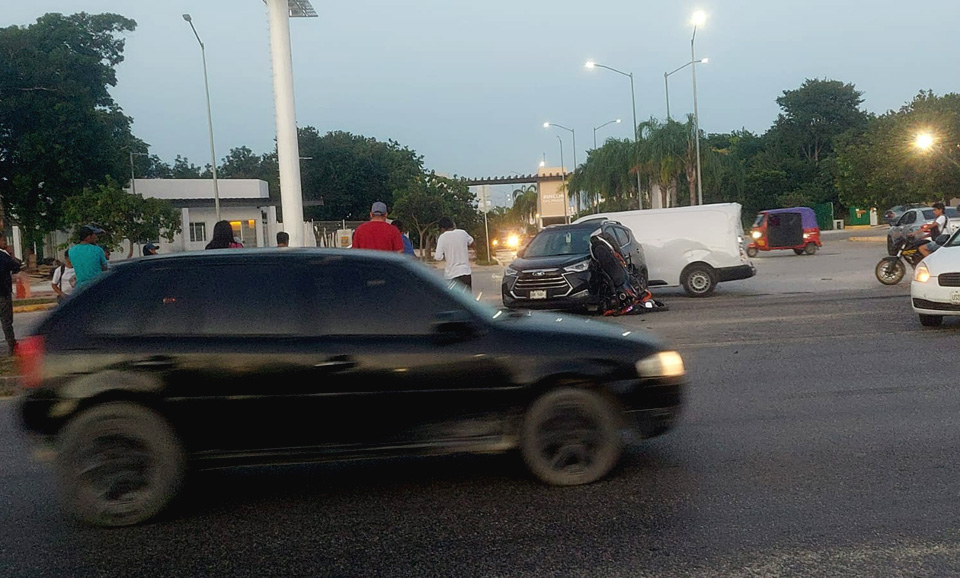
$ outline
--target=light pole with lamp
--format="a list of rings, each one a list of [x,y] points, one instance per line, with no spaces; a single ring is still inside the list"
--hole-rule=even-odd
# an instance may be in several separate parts
[[[136,194],[135,181],[135,173],[134,156],[149,156],[149,153],[136,153],[131,150],[129,152],[129,156],[131,172],[131,194]]]
[[[607,126],[614,123],[618,124],[621,123],[621,119],[615,119],[617,120],[612,120],[602,124],[599,126],[593,128],[594,148],[595,149],[597,148],[597,144],[596,135],[598,130]]]
[[[562,140],[559,135],[557,136],[560,152],[560,171],[562,182],[561,188],[562,188],[563,203],[564,209],[564,220],[565,224],[569,224],[568,207],[566,184],[566,179],[563,156],[563,147]],[[545,123],[546,127],[549,123]]]
[[[690,61],[670,72],[665,72],[664,75],[665,93],[666,105],[667,119],[671,121],[670,104],[669,95],[668,78],[674,74],[695,63]],[[707,64],[709,61],[708,57],[698,60],[695,62],[701,64]]]
[[[556,127],[570,132],[572,136],[573,156],[573,160],[574,164],[573,171],[575,171],[577,166],[576,147],[575,130],[555,123],[545,122],[543,125],[544,128]],[[561,146],[561,169],[563,168],[562,155],[562,143]],[[577,197],[578,207],[581,205],[579,195]],[[565,208],[566,206],[566,194],[565,192]],[[567,213],[566,208],[565,209],[565,218]],[[564,183],[566,182],[564,178]]]
[[[696,166],[697,176],[698,204],[702,206],[703,202],[701,168],[700,138],[699,131],[699,116],[698,111],[696,66],[697,62],[695,54],[695,38],[698,27],[703,26],[706,20],[706,15],[703,11],[698,11],[693,14],[692,22],[694,27],[691,39],[691,54],[693,89],[694,115],[696,146]]]
[[[639,139],[636,109],[634,80],[633,73],[629,73],[604,65],[589,60],[585,65],[586,69],[602,68],[620,74],[629,78],[630,80],[632,107],[633,129],[637,160],[639,166]],[[638,208],[643,209],[640,171],[637,169]]]
[[[191,15],[186,13],[181,16],[190,26],[200,46],[202,58],[203,66],[208,122],[211,158],[211,168],[213,181],[214,197],[216,215],[218,222],[221,218],[219,192],[217,174],[213,127],[207,70],[205,55],[205,47],[199,36],[193,23]]]

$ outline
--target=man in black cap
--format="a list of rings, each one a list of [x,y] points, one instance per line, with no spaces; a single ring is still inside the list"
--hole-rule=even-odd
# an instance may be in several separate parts
[[[158,254],[158,247],[152,243],[149,242],[144,245],[143,250],[143,256],[149,256]]]
[[[93,282],[100,274],[108,269],[108,263],[104,251],[97,243],[99,239],[98,235],[105,232],[94,224],[81,226],[78,232],[79,244],[69,249],[76,276],[76,288],[78,289]]]
[[[11,355],[13,354],[16,343],[13,325],[12,280],[12,275],[19,272],[22,264],[8,253],[8,247],[5,234],[0,231],[0,324]]]

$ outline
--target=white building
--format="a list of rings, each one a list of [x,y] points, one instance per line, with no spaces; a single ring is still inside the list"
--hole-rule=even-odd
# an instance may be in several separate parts
[[[181,212],[181,231],[171,243],[161,238],[159,245],[161,253],[202,250],[212,237],[214,225],[218,221],[214,204],[212,184],[211,179],[135,179],[135,192],[146,198],[165,199]],[[234,237],[246,247],[267,247],[276,245],[276,232],[281,230],[277,222],[276,201],[270,201],[267,182],[254,179],[218,179],[221,213],[221,219],[229,221],[234,229]]]

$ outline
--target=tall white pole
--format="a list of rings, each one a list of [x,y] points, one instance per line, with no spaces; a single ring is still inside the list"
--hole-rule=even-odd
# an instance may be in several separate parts
[[[297,127],[296,121],[289,22],[288,0],[266,0],[269,16],[276,116],[278,158],[280,182],[281,206],[283,213],[284,230],[290,235],[290,247],[303,247],[303,208]]]
[[[699,121],[697,91],[697,78],[696,73],[697,63],[695,55],[695,43],[696,27],[695,25],[691,43],[691,61],[693,88],[694,115],[696,147],[696,167],[697,179],[698,205],[703,205],[703,199],[701,169],[700,136],[699,133]]]

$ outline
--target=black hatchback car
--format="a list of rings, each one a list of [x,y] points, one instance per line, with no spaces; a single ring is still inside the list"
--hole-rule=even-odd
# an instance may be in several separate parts
[[[570,485],[594,482],[614,467],[626,439],[659,435],[673,426],[681,406],[684,371],[682,358],[645,335],[595,321],[542,314],[517,314],[489,308],[441,280],[433,270],[399,256],[367,251],[297,250],[212,251],[146,258],[116,267],[54,311],[17,349],[23,375],[19,405],[24,427],[53,459],[65,506],[78,519],[101,526],[140,523],[162,510],[181,487],[187,469],[261,463],[295,463],[383,456],[519,450],[532,473],[547,484]]]
[[[511,309],[590,310],[599,306],[599,274],[590,254],[590,236],[597,232],[607,233],[607,238],[616,240],[629,268],[640,278],[643,287],[647,286],[648,272],[642,248],[629,229],[618,222],[606,219],[594,219],[575,224],[551,226],[540,231],[505,270],[501,287],[503,305]]]

